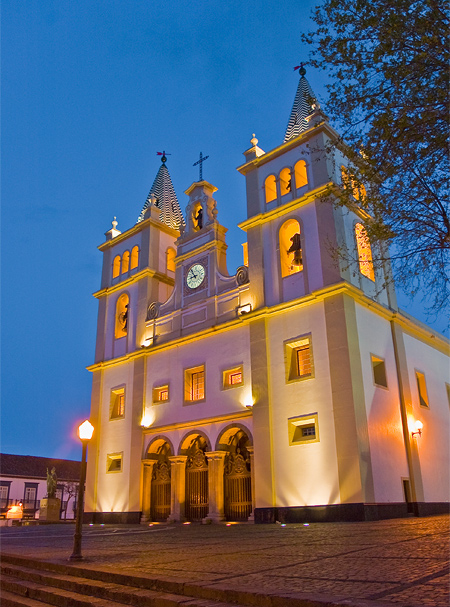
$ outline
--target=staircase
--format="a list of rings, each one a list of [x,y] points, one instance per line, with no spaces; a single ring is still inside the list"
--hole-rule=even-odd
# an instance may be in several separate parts
[[[3,554],[1,560],[1,607],[47,607],[51,606],[68,607],[122,607],[126,605],[136,607],[241,607],[262,604],[254,601],[255,595],[251,594],[251,602],[229,602],[228,591],[169,581],[90,569],[85,569],[81,566],[58,563],[41,562],[33,559]],[[247,594],[239,592],[235,595]]]

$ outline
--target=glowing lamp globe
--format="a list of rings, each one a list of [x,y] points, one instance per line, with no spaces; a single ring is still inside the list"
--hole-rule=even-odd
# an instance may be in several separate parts
[[[80,425],[78,430],[79,438],[82,440],[90,440],[92,436],[94,429],[93,425],[87,420]]]
[[[416,420],[414,426],[416,432],[421,432],[423,428],[423,424],[420,420]]]

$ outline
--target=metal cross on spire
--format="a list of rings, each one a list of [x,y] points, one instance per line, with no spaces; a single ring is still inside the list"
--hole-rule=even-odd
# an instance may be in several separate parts
[[[200,152],[200,156],[198,161],[193,164],[193,166],[199,165],[199,181],[201,181],[203,180],[202,173],[202,165],[205,160],[209,158],[209,156],[204,156],[203,157],[202,152]]]

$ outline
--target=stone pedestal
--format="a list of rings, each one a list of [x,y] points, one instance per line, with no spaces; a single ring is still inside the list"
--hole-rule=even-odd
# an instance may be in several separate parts
[[[60,516],[61,500],[58,498],[44,498],[40,500],[40,509],[39,520],[47,522],[57,522],[60,520]]]

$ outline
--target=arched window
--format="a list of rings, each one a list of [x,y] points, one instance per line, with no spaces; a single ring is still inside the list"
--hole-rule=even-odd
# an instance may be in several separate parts
[[[175,272],[175,261],[176,251],[171,247],[169,247],[166,252],[166,270],[168,271]]]
[[[265,197],[266,203],[268,203],[276,199],[277,197],[276,184],[276,180],[274,175],[270,175],[266,178],[264,186],[265,190]]]
[[[289,168],[285,168],[281,170],[279,178],[280,178],[280,188],[281,196],[282,196],[290,192],[291,190],[292,183],[291,178],[291,172]]]
[[[121,259],[120,255],[119,255],[115,257],[113,263],[113,278],[117,278],[120,274]]]
[[[137,245],[132,248],[131,253],[130,265],[130,269],[134,269],[138,267],[139,259],[139,248]]]
[[[298,189],[308,184],[308,180],[307,175],[306,164],[304,160],[299,160],[295,165],[294,169],[295,185],[296,189]]]
[[[361,182],[357,180],[354,174],[345,166],[341,166],[341,177],[344,188],[350,190],[353,197],[360,202],[364,202],[366,195],[366,190],[364,186]]]
[[[115,338],[120,338],[126,336],[128,331],[129,311],[129,298],[127,294],[122,294],[118,299],[116,304],[115,327]]]
[[[299,222],[293,219],[290,219],[281,226],[279,233],[280,259],[282,277],[285,277],[303,270],[303,265],[301,244],[300,227]]]
[[[129,271],[130,261],[130,255],[129,251],[125,251],[123,254],[122,261],[122,271],[121,269],[122,274],[126,273]]]
[[[367,233],[366,228],[360,223],[355,223],[355,232],[360,272],[369,279],[375,281],[373,262],[370,242]]]

